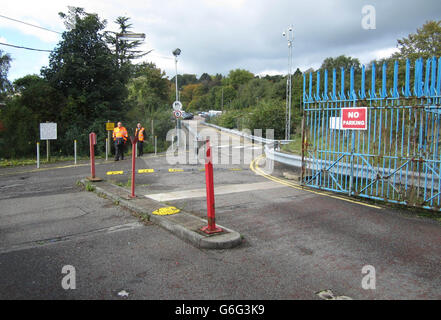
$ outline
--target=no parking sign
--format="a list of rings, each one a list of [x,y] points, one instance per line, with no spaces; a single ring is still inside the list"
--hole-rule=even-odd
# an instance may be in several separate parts
[[[176,118],[180,118],[182,116],[182,112],[178,110],[174,110],[176,111],[173,111],[173,113]]]
[[[341,108],[341,121],[342,129],[361,130],[367,130],[367,107],[360,107],[358,108]]]

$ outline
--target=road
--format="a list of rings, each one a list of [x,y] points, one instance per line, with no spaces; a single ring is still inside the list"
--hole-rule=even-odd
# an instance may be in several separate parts
[[[256,173],[264,164],[258,161],[235,163],[215,164],[216,222],[241,233],[244,240],[242,246],[226,250],[200,250],[153,224],[142,224],[128,211],[94,193],[81,190],[75,183],[90,174],[87,162],[76,166],[66,163],[42,168],[28,167],[0,169],[0,299],[319,299],[318,292],[330,289],[335,295],[359,299],[441,299],[440,261],[441,253],[441,227],[437,221],[417,217],[411,211],[359,202],[310,190],[304,190],[291,182],[280,180],[281,171],[275,170],[265,177]],[[203,164],[169,164],[170,157],[148,155],[137,161],[137,168],[152,169],[156,171],[137,175],[136,195],[149,197],[178,207],[202,217],[206,216]],[[127,185],[130,160],[103,162],[97,165],[97,176]],[[223,144],[228,137],[223,136],[219,142],[212,140],[214,154],[231,160],[229,153],[235,150],[254,150],[257,158],[260,149],[251,143],[227,145]],[[76,290],[64,290],[61,285],[64,275],[61,268],[66,265],[74,266],[76,273]],[[362,268],[367,265],[375,268],[375,289],[364,289]],[[106,175],[110,171],[124,171],[123,175]],[[123,290],[128,293],[128,298],[117,295]]]

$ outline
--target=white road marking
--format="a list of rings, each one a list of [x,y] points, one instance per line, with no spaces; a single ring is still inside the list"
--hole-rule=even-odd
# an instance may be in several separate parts
[[[263,190],[285,187],[275,182],[269,181],[268,182],[264,182],[244,184],[234,184],[215,186],[214,191],[216,195],[228,194],[232,193],[252,191]],[[206,197],[206,191],[205,187],[200,189],[196,189],[177,191],[165,193],[151,194],[145,195],[145,197],[158,201],[164,202],[165,201],[170,201],[183,199],[194,198]]]

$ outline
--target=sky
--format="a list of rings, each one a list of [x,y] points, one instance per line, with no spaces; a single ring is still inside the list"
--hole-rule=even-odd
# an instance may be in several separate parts
[[[257,75],[288,74],[288,38],[281,35],[292,25],[293,43],[292,57],[294,70],[298,68],[303,71],[310,68],[318,68],[324,59],[344,54],[359,59],[361,63],[367,64],[372,60],[390,56],[396,50],[397,40],[408,36],[430,20],[441,20],[441,0],[302,0],[131,0],[127,1],[107,0],[38,0],[3,1],[0,11],[0,43],[10,44],[38,49],[53,50],[61,40],[61,34],[37,28],[7,19],[11,18],[58,32],[66,31],[58,12],[68,12],[68,6],[82,7],[89,13],[95,13],[108,22],[105,30],[117,31],[116,18],[120,16],[129,17],[133,27],[132,32],[146,33],[146,39],[139,49],[152,52],[135,62],[153,62],[171,78],[175,75],[175,66],[172,51],[176,48],[182,49],[178,60],[178,73],[195,74],[199,77],[202,73],[227,75],[231,69],[245,69]],[[7,77],[12,81],[28,74],[39,74],[41,68],[49,63],[49,53],[26,50],[0,45],[0,50],[10,54],[13,60]]]

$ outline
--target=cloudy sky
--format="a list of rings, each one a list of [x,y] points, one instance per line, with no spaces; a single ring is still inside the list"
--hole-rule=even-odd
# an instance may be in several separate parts
[[[324,58],[344,54],[357,58],[363,63],[367,63],[373,59],[388,56],[396,49],[396,40],[414,32],[428,20],[441,20],[441,0],[313,0],[302,1],[292,0],[84,0],[39,0],[3,1],[0,10],[0,43],[4,43],[32,48],[52,50],[62,38],[60,34],[33,27],[7,19],[11,18],[62,33],[66,29],[57,12],[67,12],[67,6],[83,7],[88,13],[96,13],[108,22],[106,30],[117,30],[114,20],[119,16],[129,16],[133,25],[133,32],[144,32],[147,36],[141,50],[154,50],[141,60],[153,61],[171,77],[175,74],[172,52],[176,47],[182,50],[178,65],[178,73],[193,73],[199,76],[203,73],[227,75],[230,70],[238,68],[249,70],[255,74],[286,74],[288,67],[288,52],[287,39],[281,35],[292,24],[294,33],[293,67],[303,70],[319,67]],[[27,74],[39,73],[41,67],[48,64],[48,53],[18,49],[0,45],[0,49],[10,54],[13,60],[8,76],[11,81]],[[375,12],[375,29],[365,29],[366,23],[373,25],[373,21],[367,18]],[[368,5],[375,10],[362,11]]]

